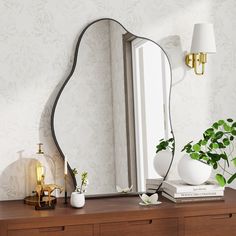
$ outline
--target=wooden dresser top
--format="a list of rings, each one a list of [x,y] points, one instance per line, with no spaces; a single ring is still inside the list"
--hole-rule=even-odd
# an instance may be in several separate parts
[[[55,210],[36,211],[33,206],[26,205],[21,201],[4,201],[0,202],[0,221],[18,221],[31,220],[32,222],[36,220],[40,222],[41,221],[52,220],[59,217],[65,219],[65,221],[75,219],[79,219],[85,223],[96,223],[99,221],[104,222],[108,222],[116,220],[125,220],[128,213],[129,215],[129,219],[133,217],[134,219],[155,217],[157,218],[189,216],[219,214],[236,212],[236,190],[228,188],[225,191],[225,201],[204,202],[198,203],[193,203],[175,204],[164,198],[160,197],[162,204],[154,206],[139,206],[140,198],[138,197],[118,197],[94,199],[87,199],[85,207],[81,209],[71,208],[69,202],[66,206],[63,202],[63,199],[59,199]]]

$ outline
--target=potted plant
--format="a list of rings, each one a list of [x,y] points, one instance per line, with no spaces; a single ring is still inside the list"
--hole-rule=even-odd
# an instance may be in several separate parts
[[[71,206],[77,208],[82,208],[85,204],[85,196],[84,194],[86,191],[87,186],[88,182],[88,173],[86,172],[82,172],[81,177],[81,182],[80,186],[76,186],[76,188],[74,192],[73,191],[71,195],[70,202]],[[79,173],[75,167],[72,171],[75,176]]]
[[[173,137],[166,140],[162,139],[160,140],[158,145],[156,147],[156,155],[153,162],[154,168],[158,174],[162,177],[164,177],[165,176],[170,165],[174,150],[174,139]]]
[[[216,171],[215,177],[220,186],[225,186],[227,182],[229,184],[233,182],[236,177],[236,173],[229,170],[232,165],[236,166],[236,158],[234,155],[234,144],[236,136],[236,122],[230,118],[226,120],[220,120],[216,122],[203,133],[203,138],[196,143],[190,142],[184,146],[185,147],[181,150],[186,152],[191,159],[200,162],[205,165],[213,167]],[[201,173],[200,171],[197,175]]]

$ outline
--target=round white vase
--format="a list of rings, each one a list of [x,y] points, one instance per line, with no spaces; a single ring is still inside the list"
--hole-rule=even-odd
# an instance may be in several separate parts
[[[173,153],[172,152],[171,150],[165,150],[158,152],[154,158],[153,162],[154,168],[158,175],[161,175],[159,176],[164,177],[166,174],[171,162]]]
[[[78,208],[82,208],[85,204],[85,195],[82,193],[76,192],[72,192],[70,199],[70,203],[72,207]]]
[[[197,160],[192,159],[189,155],[185,154],[181,159],[178,164],[178,172],[181,179],[188,184],[193,185],[200,185],[207,181],[210,177],[211,176],[212,168],[211,166]]]

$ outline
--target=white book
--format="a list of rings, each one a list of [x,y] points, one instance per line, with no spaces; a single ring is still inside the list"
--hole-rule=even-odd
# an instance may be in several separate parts
[[[171,196],[175,198],[183,198],[198,197],[202,197],[219,196],[224,196],[224,192],[223,190],[219,190],[213,191],[215,190],[200,191],[187,192],[179,193],[175,193],[167,189],[164,189],[164,193],[165,192]]]
[[[154,185],[159,184],[163,182],[163,178],[157,178],[155,179],[146,179],[146,184],[156,184]]]
[[[190,198],[174,198],[171,196],[164,192],[162,192],[162,196],[172,201],[172,202],[179,203],[199,202],[216,201],[224,201],[224,197],[222,196],[214,196],[206,197]]]
[[[146,192],[147,193],[153,194],[157,192],[156,191],[155,189],[147,189]]]
[[[159,187],[161,183],[159,184],[146,184],[146,188],[148,189],[149,188],[153,189],[151,188],[158,188]]]
[[[172,180],[168,181],[164,181],[163,184],[163,188],[171,191],[174,193],[179,193],[194,192],[211,190],[214,191],[224,191],[224,187],[222,187],[215,182],[211,181],[209,181],[204,184],[195,186],[193,185],[189,185],[185,183],[181,180]]]

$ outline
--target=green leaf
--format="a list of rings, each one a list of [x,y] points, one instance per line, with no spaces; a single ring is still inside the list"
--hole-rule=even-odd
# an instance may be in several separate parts
[[[229,118],[226,120],[229,122],[233,122],[233,119]]]
[[[199,154],[197,153],[191,153],[190,156],[192,159],[198,160],[199,158]]]
[[[225,153],[220,155],[222,159],[224,159],[227,163],[227,164],[229,168],[229,163],[227,154],[224,152]]]
[[[226,181],[223,175],[219,174],[215,174],[217,175],[215,177],[220,186],[224,187],[226,183]]]
[[[221,154],[211,153],[212,152],[207,152],[207,155],[214,161],[219,161],[221,158]]]
[[[207,143],[207,141],[206,140],[202,140],[201,143],[201,145],[206,145]]]
[[[209,158],[207,156],[203,156],[202,159],[202,160],[207,161],[209,161]]]
[[[236,128],[236,123],[235,121],[232,125],[232,127]]]
[[[233,182],[233,181],[236,177],[236,173],[234,174],[228,179],[227,183],[229,184]]]
[[[219,148],[222,149],[226,148],[226,147],[223,143],[219,142],[218,141]]]
[[[202,140],[203,139],[199,140],[197,144],[199,144],[201,147]]]
[[[192,148],[192,147],[191,143],[194,141],[191,141],[185,145],[181,151],[182,153],[185,149],[187,152],[187,150]]]
[[[235,167],[236,165],[236,157],[231,160],[233,163]]]
[[[230,136],[230,141],[233,141],[234,139],[234,137],[232,136]]]
[[[232,130],[231,133],[232,135],[236,136],[236,130]]]
[[[205,135],[206,133],[206,135],[211,137],[214,133],[214,129],[212,128],[207,129],[204,133]]]
[[[207,141],[211,138],[210,137],[204,133],[203,134],[204,140]]]
[[[193,152],[192,149],[188,149],[187,148],[186,153],[192,153]]]
[[[171,138],[167,141],[171,142],[174,142],[174,138]]]
[[[228,160],[228,158],[225,152],[223,153],[225,154],[220,154],[221,158],[225,160]]]
[[[217,162],[214,162],[213,167],[213,169],[217,169],[218,167],[218,166]]]
[[[74,169],[73,167],[72,172],[75,177],[78,173],[77,169],[75,168]]]
[[[224,130],[228,132],[231,131],[231,127],[225,123],[223,126]]]
[[[218,143],[213,143],[213,145],[212,145],[214,149],[220,148],[219,147]]]
[[[221,131],[217,131],[219,132],[216,132],[214,136],[216,140],[217,138],[217,140],[221,138],[223,138],[221,137],[225,134]]]
[[[161,139],[160,138],[160,142],[156,147],[156,153],[157,153],[163,150],[165,150],[169,147],[173,152],[174,146],[174,140],[175,139],[171,138],[167,140]]]
[[[219,127],[218,123],[216,121],[212,126],[213,128],[218,129]]]
[[[194,146],[193,144],[193,150],[197,152],[199,152],[201,148],[199,144],[195,144]]]
[[[228,138],[224,138],[223,141],[224,145],[227,146],[231,143],[230,142]]]
[[[223,125],[225,123],[224,120],[219,120],[218,123],[219,125]]]

